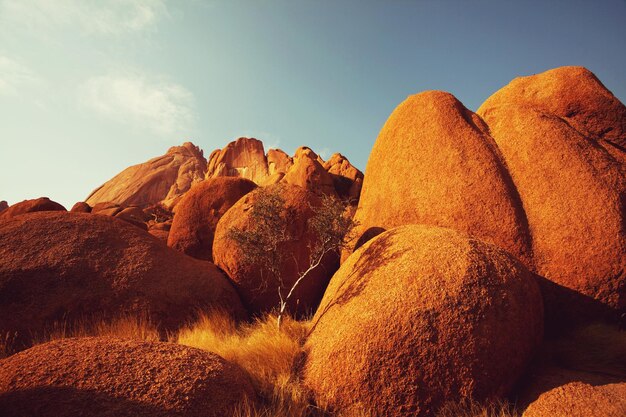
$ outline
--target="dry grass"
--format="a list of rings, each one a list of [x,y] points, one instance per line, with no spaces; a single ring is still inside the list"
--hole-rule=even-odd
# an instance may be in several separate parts
[[[15,353],[14,346],[14,342],[16,335],[12,333],[8,332],[0,336],[0,359],[5,358]]]
[[[40,337],[35,340],[33,344],[38,344],[61,339],[76,337],[88,337],[92,336],[113,337],[151,341],[156,341],[161,340],[156,326],[150,319],[144,316],[124,315],[111,320],[101,319],[95,319],[79,321],[69,324],[66,322],[57,322]]]
[[[459,403],[451,403],[446,405],[437,413],[436,417],[518,417],[521,415],[514,406],[504,401],[495,401],[485,404],[472,401],[466,401]]]
[[[237,411],[236,416],[267,416],[286,417],[316,415],[311,405],[310,395],[300,382],[298,369],[303,357],[302,347],[309,330],[308,322],[297,321],[288,316],[284,318],[280,331],[276,326],[276,315],[268,315],[252,323],[237,325],[228,315],[218,312],[200,316],[197,323],[180,331],[176,341],[181,344],[194,347],[219,354],[225,359],[237,364],[248,373],[255,388],[262,400],[261,407],[245,404]]]

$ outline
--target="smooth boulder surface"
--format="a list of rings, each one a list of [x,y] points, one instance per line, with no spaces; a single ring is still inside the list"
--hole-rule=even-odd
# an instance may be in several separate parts
[[[624,142],[623,126],[626,121],[624,106],[588,71],[577,67],[564,67],[534,76],[518,78],[488,99],[478,111],[487,123],[497,143],[522,200],[532,237],[533,262],[537,273],[546,278],[544,293],[549,320],[559,326],[568,323],[621,315],[626,311],[626,203],[626,151],[618,146]]]
[[[566,66],[549,70],[539,74],[515,78],[506,86],[499,90],[486,100],[478,110],[478,114],[488,113],[489,109],[512,103],[523,106],[534,108],[544,113],[552,114],[561,118],[583,135],[597,141],[603,146],[612,143],[606,148],[626,147],[626,107],[601,82],[593,73],[584,67],[574,66]]]
[[[85,202],[92,206],[101,202],[111,202],[126,206],[135,206],[146,207],[156,204],[162,204],[169,209],[177,202],[181,195],[190,189],[192,184],[200,181],[204,178],[207,167],[207,162],[201,150],[189,141],[180,146],[171,147],[166,154],[127,168],[95,190],[89,195]]]
[[[356,241],[372,229],[388,229],[407,224],[425,224],[451,228],[497,245],[530,264],[530,236],[520,198],[501,158],[500,153],[485,124],[479,116],[467,109],[451,94],[439,91],[428,91],[409,97],[394,110],[381,130],[369,157],[355,219],[360,225],[355,237]]]
[[[431,416],[447,401],[457,402],[471,398],[479,401],[506,395],[520,377],[542,339],[543,313],[541,296],[533,274],[510,254],[495,246],[444,228],[421,225],[409,225],[392,229],[372,239],[350,256],[332,278],[312,322],[311,334],[305,345],[307,356],[304,372],[304,383],[313,390],[319,403],[326,404],[338,411],[356,409],[375,410],[380,416]]]
[[[90,213],[92,209],[90,205],[85,202],[76,202],[72,207],[70,211],[73,212],[86,213]]]
[[[213,257],[215,264],[223,270],[235,284],[242,300],[252,314],[270,311],[279,305],[278,289],[281,285],[279,279],[274,273],[259,265],[242,262],[242,251],[237,243],[228,237],[229,229],[234,228],[249,230],[255,226],[254,221],[250,214],[252,207],[259,198],[260,193],[278,191],[284,199],[285,206],[280,213],[281,230],[277,231],[291,237],[278,247],[283,255],[281,264],[276,266],[282,278],[282,286],[284,294],[289,291],[301,272],[308,268],[311,251],[309,246],[318,238],[307,226],[307,221],[315,215],[312,208],[320,205],[319,198],[312,192],[298,186],[286,184],[277,184],[266,187],[258,188],[242,198],[225,213],[218,223],[213,246]],[[316,307],[323,294],[329,279],[337,267],[337,254],[328,254],[319,266],[312,270],[296,289],[287,307],[293,315],[302,316]]]
[[[17,334],[20,343],[27,345],[32,337],[36,338],[55,324],[69,324],[82,320],[89,321],[90,317],[109,318],[128,314],[147,315],[164,330],[174,330],[196,316],[198,309],[221,308],[238,317],[245,316],[239,297],[227,279],[213,264],[193,259],[171,249],[149,234],[130,224],[105,216],[63,212],[42,212],[15,217],[0,223],[0,304],[0,334]]]
[[[47,211],[66,211],[65,207],[58,203],[51,200],[47,197],[42,197],[36,199],[26,200],[12,205],[0,212],[0,219],[6,219],[28,213]]]
[[[230,415],[235,407],[247,400],[254,401],[255,395],[248,377],[240,368],[215,354],[171,343],[128,340],[113,338],[84,338],[60,340],[39,345],[0,361],[0,408],[3,417],[39,416],[44,417],[147,416],[220,417]]]
[[[529,405],[523,413],[522,417],[587,417],[591,416],[614,417],[622,417],[626,415],[626,382],[601,385],[593,385],[582,382],[573,382],[557,387],[540,395],[538,399]]]
[[[243,178],[229,177],[222,177],[206,180],[195,185],[181,200],[177,206],[176,212],[168,236],[168,246],[195,258],[212,261],[212,255],[213,241],[218,221],[237,201],[257,187],[254,182]]]

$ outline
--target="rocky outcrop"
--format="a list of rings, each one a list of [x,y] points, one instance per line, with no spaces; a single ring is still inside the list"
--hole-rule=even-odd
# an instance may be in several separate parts
[[[321,201],[314,193],[298,186],[283,183],[256,189],[242,198],[227,211],[218,222],[213,245],[213,258],[217,266],[224,270],[235,284],[244,303],[252,314],[270,311],[279,305],[278,287],[285,296],[297,279],[310,266],[311,247],[318,237],[307,223],[314,215],[313,207],[319,207]],[[275,227],[279,230],[261,230],[262,235],[281,236],[280,242],[275,249],[269,249],[261,256],[273,256],[277,254],[276,264],[270,267],[258,262],[248,263],[239,243],[229,237],[230,231],[235,228],[246,231],[255,230],[264,214],[255,219],[253,214],[254,206],[259,207],[259,200],[264,209],[258,211],[276,210],[273,202],[276,195],[283,199],[283,207],[278,207],[279,215],[275,222],[263,222],[260,228]],[[332,274],[337,268],[336,254],[329,253],[317,267],[312,270],[296,289],[287,306],[291,314],[302,317],[316,307]]]
[[[409,225],[390,230],[369,241],[347,259],[331,280],[312,322],[312,329],[305,346],[307,356],[303,381],[313,390],[319,403],[328,405],[337,412],[363,408],[387,416],[431,416],[446,402],[492,399],[507,394],[522,374],[542,338],[543,315],[541,296],[533,275],[517,260],[502,249],[448,229],[421,225]]]
[[[265,156],[262,142],[253,138],[240,138],[230,143],[224,149],[214,151],[210,157],[207,178],[228,177],[240,177],[254,181],[257,185],[264,186],[272,185],[280,182],[304,187],[318,194],[338,196],[354,205],[358,202],[363,176],[346,158],[339,154],[335,154],[328,162],[324,162],[317,154],[307,147],[301,147],[297,149],[293,157],[289,157],[285,152],[279,149],[270,149]]]
[[[324,163],[323,167],[332,177],[335,189],[340,198],[355,206],[358,203],[364,178],[363,173],[353,166],[346,157],[339,153],[334,153],[329,160]]]
[[[333,178],[324,168],[317,154],[307,147],[302,147],[297,149],[293,159],[293,164],[285,174],[281,181],[288,184],[300,186],[312,192],[320,195],[324,194],[333,196],[337,195],[335,189]]]
[[[253,138],[242,138],[230,143],[223,149],[214,151],[209,158],[208,169],[206,175],[206,179],[226,176],[231,177],[239,177],[251,180],[256,183],[262,182],[268,175],[268,163],[262,142]]]
[[[215,354],[171,343],[128,340],[113,338],[82,338],[60,340],[37,346],[0,361],[0,408],[4,417],[40,416],[45,417],[95,416],[196,417],[220,417],[232,414],[234,408],[246,401],[255,401],[255,395],[249,378],[242,369]]]
[[[85,202],[92,206],[101,202],[111,202],[126,206],[133,206],[145,207],[155,204],[160,203],[169,208],[173,207],[182,194],[189,190],[193,183],[201,181],[204,177],[206,172],[207,162],[201,150],[190,142],[186,142],[181,146],[171,147],[165,155],[154,158],[144,163],[129,167],[92,192]]]
[[[533,76],[518,78],[489,98],[477,111],[487,122],[520,195],[532,235],[532,254],[536,272],[546,278],[544,290],[548,318],[560,326],[566,323],[621,314],[626,310],[626,236],[624,228],[626,221],[626,153],[623,147],[626,136],[626,108],[588,70],[578,67],[564,67]]]
[[[205,180],[195,185],[181,200],[177,206],[177,210],[172,223],[167,242],[170,247],[195,258],[213,261],[212,252],[214,236],[218,221],[233,205],[245,195],[257,187],[255,183],[243,178],[224,177]]]
[[[1,212],[7,209],[9,206],[7,202],[7,201],[2,200],[1,202],[0,200],[0,212]]]
[[[407,224],[424,224],[448,227],[498,245],[530,264],[530,235],[520,199],[495,143],[482,119],[467,109],[451,94],[438,91],[428,91],[409,97],[395,109],[383,127],[369,157],[359,206],[354,219],[361,224],[355,236],[357,241],[373,229],[388,229]]]
[[[70,211],[72,212],[85,213],[90,213],[92,209],[92,207],[88,204],[85,202],[76,202],[72,207]]]
[[[540,395],[538,399],[531,403],[523,413],[523,417],[586,417],[591,416],[614,417],[623,417],[626,413],[626,382],[608,384],[604,385],[593,385],[582,382],[571,382],[565,385],[559,386]]]
[[[51,200],[47,197],[42,197],[37,199],[25,200],[9,207],[4,210],[0,211],[0,219],[6,219],[23,214],[45,211],[66,211],[65,207],[58,203]]]
[[[193,259],[169,248],[147,233],[125,222],[99,215],[61,212],[41,212],[16,217],[0,222],[0,302],[0,334],[18,334],[21,343],[28,344],[31,336],[36,337],[56,323],[66,323],[70,326],[77,321],[87,321],[92,317],[103,319],[125,314],[147,315],[164,330],[173,330],[196,316],[197,309],[222,308],[239,317],[245,316],[239,297],[227,279],[213,264]]]

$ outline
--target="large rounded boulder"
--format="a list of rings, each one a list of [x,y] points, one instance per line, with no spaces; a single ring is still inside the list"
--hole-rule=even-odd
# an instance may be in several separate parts
[[[576,381],[557,387],[542,394],[526,408],[522,417],[586,417],[591,416],[614,417],[622,417],[626,415],[626,382],[608,384],[604,385],[594,385]]]
[[[452,228],[498,245],[521,259],[529,262],[530,241],[528,228],[519,197],[487,127],[480,117],[466,108],[451,94],[439,91],[428,91],[409,97],[395,109],[381,130],[368,160],[358,209],[354,219],[361,224],[355,236],[356,246],[363,244],[362,236],[372,236],[372,230],[386,230],[406,224],[424,224]]]
[[[542,300],[535,278],[518,260],[500,248],[448,229],[422,225],[407,225],[387,231],[372,239],[350,256],[332,278],[312,322],[312,330],[305,346],[307,354],[303,380],[314,392],[318,402],[339,411],[357,409],[374,410],[384,416],[432,416],[445,402],[472,399],[480,401],[507,394],[523,372],[542,338],[543,320]]]
[[[4,417],[38,416],[43,417],[97,416],[160,417],[180,416],[191,417],[218,417],[230,415],[237,406],[245,401],[254,401],[255,395],[248,377],[240,368],[215,354],[170,343],[127,340],[112,338],[85,338],[61,340],[39,345],[0,361],[0,408]]]
[[[165,330],[174,329],[193,318],[199,308],[217,308],[224,309],[239,317],[245,316],[238,294],[226,278],[213,264],[193,259],[171,249],[149,234],[128,223],[105,216],[63,212],[44,212],[19,216],[0,222],[0,330],[0,334],[17,334],[21,343],[28,343],[31,336],[36,337],[54,325],[88,320],[93,316],[103,318],[129,314],[146,314]]]
[[[626,232],[626,153],[622,147],[626,139],[626,109],[589,71],[576,67],[566,67],[515,80],[487,100],[478,111],[488,124],[492,135],[497,143],[522,200],[532,237],[532,254],[536,272],[545,278],[546,314],[550,321],[559,324],[619,315],[626,311]]]
[[[243,302],[253,314],[269,311],[279,306],[280,300],[278,293],[279,288],[284,298],[298,279],[311,265],[312,249],[319,237],[308,225],[309,220],[315,216],[315,208],[321,205],[320,199],[312,192],[300,186],[279,183],[270,186],[259,188],[246,195],[228,210],[218,223],[213,246],[213,258],[217,266],[223,269],[235,284]],[[301,316],[317,306],[331,277],[338,265],[337,255],[329,252],[318,265],[307,272],[305,278],[300,281],[288,303],[288,309],[292,314]],[[271,247],[261,248],[266,251],[258,257],[274,257],[276,263],[271,265],[262,259],[249,259],[239,241],[232,239],[232,230],[254,233],[245,239],[258,239],[262,242],[278,242],[274,251]],[[265,215],[274,219],[270,222],[263,220]],[[260,212],[258,219],[253,213]]]
[[[176,211],[167,241],[169,246],[197,259],[212,260],[212,253],[213,241],[218,221],[237,201],[257,187],[255,183],[247,179],[235,177],[218,177],[200,182],[191,188],[182,198],[176,207]]]
[[[58,203],[51,200],[47,197],[42,197],[37,199],[25,200],[15,204],[2,211],[0,214],[0,219],[5,219],[17,216],[22,214],[45,211],[66,211],[65,207]]]

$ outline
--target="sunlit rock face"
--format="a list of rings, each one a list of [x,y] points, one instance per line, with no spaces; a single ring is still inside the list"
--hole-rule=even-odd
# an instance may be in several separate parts
[[[310,148],[304,146],[297,149],[293,157],[279,149],[269,149],[266,155],[262,142],[253,138],[239,138],[222,149],[214,151],[209,158],[206,178],[213,178],[229,176],[249,179],[262,186],[271,185],[280,182],[301,186],[320,195],[324,194],[338,197],[354,205],[358,202],[363,178],[363,174],[348,161],[343,155],[335,154],[326,162]]]
[[[626,153],[623,146],[626,142],[626,107],[612,95],[590,71],[581,67],[563,67],[532,76],[517,78],[487,99],[478,112],[487,123],[520,196],[532,235],[532,254],[536,272],[546,278],[544,292],[548,317],[562,323],[585,318],[595,318],[623,313],[626,306],[626,187]]]
[[[214,151],[210,156],[206,178],[212,178],[228,176],[245,178],[253,181],[257,183],[261,182],[269,175],[267,158],[265,154],[263,143],[259,140],[252,138],[240,138],[235,141],[230,143],[223,149]]]
[[[239,297],[224,275],[215,265],[186,256],[168,247],[143,230],[124,221],[104,215],[58,211],[30,213],[0,221],[0,317],[0,333],[16,335],[21,345],[28,345],[32,338],[36,340],[57,323],[67,324],[68,328],[82,320],[88,322],[93,318],[108,319],[124,314],[148,317],[165,330],[174,330],[194,318],[200,309],[221,308],[231,312],[236,318],[245,316]]]
[[[190,189],[191,185],[204,179],[207,167],[207,162],[201,150],[190,142],[186,142],[181,146],[176,146],[169,149],[165,155],[154,158],[144,163],[129,167],[92,192],[86,201],[91,207],[100,202],[113,202],[121,205],[145,207],[159,203],[168,208],[173,207],[184,193]]]
[[[541,340],[543,331],[543,312],[540,291],[532,273],[518,260],[502,249],[450,229],[421,225],[406,225],[387,231],[372,239],[351,255],[331,279],[318,309],[311,322],[311,333],[305,345],[306,359],[303,375],[305,383],[315,394],[318,402],[329,405],[338,412],[362,408],[387,416],[433,416],[446,401],[483,400],[508,394],[522,374]]]
[[[255,401],[256,394],[247,374],[238,366],[213,353],[172,343],[123,339],[110,337],[89,337],[58,340],[39,345],[4,360],[0,369],[0,408],[4,417],[39,416],[69,417],[78,415],[86,417],[108,416],[159,417],[218,417],[233,415],[233,409],[242,403]]]
[[[385,230],[406,224],[424,224],[448,227],[498,245],[530,264],[530,242],[528,230],[520,199],[495,143],[482,119],[466,108],[451,94],[439,91],[428,91],[409,97],[395,109],[383,127],[369,157],[359,205],[355,218],[361,225],[354,246],[363,243],[362,236],[371,237],[373,230]]]

